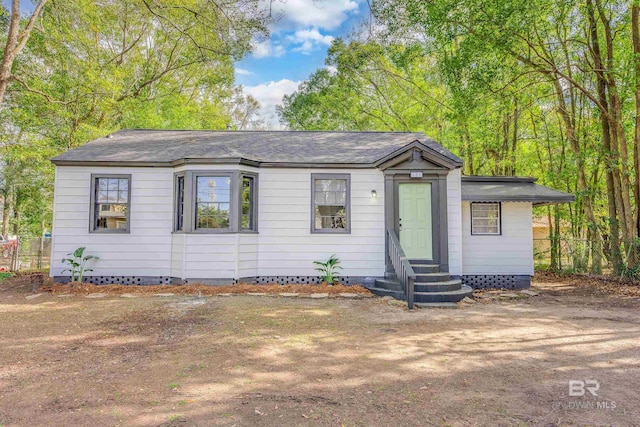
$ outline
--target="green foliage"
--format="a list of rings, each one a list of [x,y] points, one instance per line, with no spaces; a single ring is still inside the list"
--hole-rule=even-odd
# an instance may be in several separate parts
[[[323,282],[332,285],[339,280],[335,277],[342,269],[339,260],[334,253],[326,262],[316,261],[312,262],[319,267],[314,269],[321,273]]]
[[[242,89],[234,86],[234,62],[250,52],[252,41],[267,36],[268,13],[253,0],[232,0],[223,2],[184,0],[145,1],[135,0],[94,1],[90,0],[62,0],[47,3],[22,53],[16,58],[4,108],[0,109],[0,118],[3,124],[0,134],[0,195],[5,200],[9,222],[0,234],[41,235],[43,230],[51,230],[54,169],[48,159],[60,153],[122,128],[225,129],[229,123],[239,130],[263,125],[254,119],[259,106],[256,100],[243,94]],[[7,10],[0,7],[0,38],[6,37]]]
[[[66,258],[62,259],[62,264],[66,264],[70,267],[62,271],[62,273],[69,271],[70,273],[70,282],[82,282],[84,274],[87,272],[93,271],[94,270],[86,267],[86,263],[91,260],[99,260],[99,257],[91,255],[84,255],[85,247],[79,247],[74,252],[66,254],[72,258]]]
[[[488,3],[481,0],[378,0],[370,4],[378,27],[369,26],[346,39],[336,39],[328,51],[326,67],[315,72],[291,95],[285,96],[278,112],[282,123],[291,129],[423,131],[465,160],[463,173],[471,175],[515,175],[539,177],[539,183],[576,195],[576,203],[536,209],[534,214],[553,218],[553,222],[565,223],[556,236],[586,243],[574,249],[553,245],[553,268],[560,268],[559,259],[570,259],[576,270],[599,273],[606,262],[615,270],[617,253],[621,252],[636,265],[634,245],[623,225],[633,230],[632,212],[638,209],[632,187],[640,186],[640,176],[634,163],[640,159],[635,141],[639,141],[640,127],[634,120],[640,110],[633,95],[640,91],[640,67],[634,70],[630,2],[614,0],[582,3],[565,0],[508,0]],[[598,104],[597,77],[602,72],[606,78],[605,96],[610,108],[604,113]],[[606,70],[594,66],[592,29],[596,30]],[[601,118],[609,116],[612,144],[618,144],[608,150]],[[589,3],[596,9],[593,24],[587,15]],[[617,174],[620,185],[607,180],[607,174]],[[617,190],[614,202],[607,196]],[[619,112],[611,108],[619,104]]]

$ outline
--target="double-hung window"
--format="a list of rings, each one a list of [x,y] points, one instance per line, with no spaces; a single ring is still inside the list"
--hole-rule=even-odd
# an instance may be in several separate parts
[[[350,233],[350,174],[312,174],[311,181],[312,214],[311,223],[311,233]]]
[[[195,175],[196,194],[195,207],[195,230],[208,229],[230,229],[231,193],[231,176],[225,175],[215,175]]]
[[[91,199],[90,232],[116,233],[128,233],[130,229],[130,211],[131,175],[92,175],[91,192]]]
[[[501,203],[471,203],[471,235],[501,235]]]
[[[240,171],[186,171],[175,174],[174,189],[174,232],[222,233],[245,232],[257,232],[257,200],[258,174]]]

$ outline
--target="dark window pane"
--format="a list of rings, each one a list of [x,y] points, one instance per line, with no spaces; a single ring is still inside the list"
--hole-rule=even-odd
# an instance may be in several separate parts
[[[254,221],[254,178],[245,176],[242,181],[242,203],[241,224],[241,228],[247,230],[255,230]]]
[[[184,218],[184,182],[185,184],[184,176],[178,176],[177,179],[177,186],[176,217],[176,230],[183,230]]]

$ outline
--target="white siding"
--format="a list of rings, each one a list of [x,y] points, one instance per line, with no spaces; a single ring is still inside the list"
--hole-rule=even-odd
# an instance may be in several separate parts
[[[65,166],[56,168],[56,188],[54,204],[53,254],[51,275],[60,275],[63,267],[60,262],[63,256],[80,246],[87,246],[87,252],[102,258],[93,264],[93,275],[120,276],[168,276],[193,279],[265,276],[316,276],[313,261],[325,260],[335,253],[344,267],[342,274],[350,276],[383,276],[385,265],[384,174],[376,169],[351,170],[337,169],[291,169],[265,168],[259,170],[258,234],[172,234],[173,220],[173,174],[186,168],[98,168]],[[89,234],[89,225],[91,173],[132,174],[130,234]],[[310,230],[311,212],[311,173],[349,173],[351,177],[351,234],[312,234]],[[447,179],[448,194],[449,261],[451,274],[462,274],[462,230],[460,192],[460,170],[453,170]],[[257,171],[254,167],[206,166],[189,166],[190,170],[236,170]],[[371,190],[377,191],[378,198],[371,198]]]
[[[171,277],[184,279],[187,277],[184,275],[185,269],[185,264],[186,260],[184,256],[186,243],[186,235],[179,233],[172,233],[172,243],[171,266]]]
[[[449,265],[449,271],[451,275],[462,275],[462,224],[461,191],[461,169],[455,169],[450,171],[447,177],[447,215],[448,231]]]
[[[463,274],[468,275],[533,275],[532,212],[532,203],[520,202],[502,202],[502,236],[487,236],[471,235],[470,203],[463,201],[462,229],[463,235],[462,239],[463,247]]]
[[[186,248],[185,246],[186,269],[185,274],[187,278],[195,279],[218,278],[235,278],[237,270],[237,260],[238,234],[186,234]]]
[[[54,203],[54,215],[51,275],[60,275],[64,267],[60,261],[66,254],[84,245],[87,253],[99,256],[100,260],[93,263],[89,266],[95,270],[90,275],[155,276],[167,276],[171,275],[172,239],[173,173],[172,168],[123,168],[57,167]],[[107,234],[89,233],[89,223],[91,180],[91,173],[108,174],[132,174],[131,181],[130,234]]]
[[[334,254],[340,259],[343,270],[341,274],[351,276],[380,276],[384,275],[385,257],[384,195],[384,175],[379,170],[360,170],[262,169],[259,178],[259,234],[258,267],[259,275],[269,276],[273,275],[306,276],[319,274],[314,270],[313,261],[324,261]],[[311,173],[343,173],[351,173],[351,234],[311,234],[310,229],[311,207]],[[371,198],[371,190],[376,190],[378,198]]]
[[[259,236],[256,234],[239,234],[238,253],[238,277],[254,277],[259,275],[258,266],[258,254]]]

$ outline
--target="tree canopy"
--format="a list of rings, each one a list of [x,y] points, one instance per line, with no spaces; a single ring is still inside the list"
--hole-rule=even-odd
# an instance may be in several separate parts
[[[551,266],[558,269],[561,231],[572,243],[569,252],[575,267],[599,273],[604,265],[618,274],[638,274],[638,218],[640,147],[640,43],[638,20],[638,1],[606,0],[509,0],[488,2],[483,0],[376,0],[371,2],[372,20],[348,38],[335,40],[326,59],[327,68],[318,70],[293,94],[284,97],[279,113],[282,123],[292,129],[422,130],[465,159],[465,174],[531,175],[556,188],[576,194],[578,200],[573,205],[548,207],[536,214],[548,216],[552,246]],[[570,229],[564,232],[563,221],[570,223]]]
[[[6,91],[0,99],[0,115],[3,125],[0,131],[1,168],[0,193],[5,200],[2,233],[38,234],[51,223],[53,168],[47,159],[59,153],[121,128],[167,128],[214,129],[259,127],[264,125],[255,117],[260,105],[234,84],[234,62],[250,52],[253,41],[265,38],[270,17],[257,0],[108,0],[40,1],[30,16],[20,16],[19,0],[13,0],[11,10],[0,8],[5,47],[0,75],[0,90],[6,83]]]

